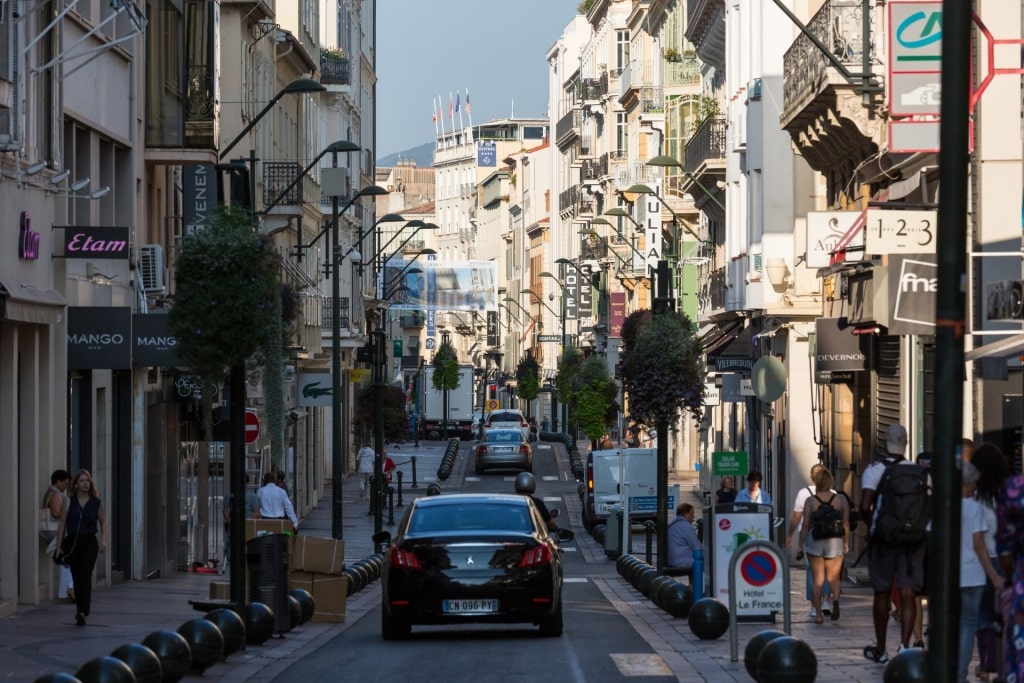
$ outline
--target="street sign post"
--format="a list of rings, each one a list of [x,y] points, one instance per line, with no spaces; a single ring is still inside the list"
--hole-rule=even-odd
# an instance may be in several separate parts
[[[260,434],[260,423],[258,417],[254,411],[246,410],[245,415],[245,444],[249,445],[255,443]]]
[[[782,611],[784,616],[784,632],[791,635],[789,576],[789,566],[781,548],[774,543],[766,540],[750,540],[737,549],[729,560],[729,593],[730,645],[731,661],[738,662],[738,635],[737,620],[739,616],[766,617],[773,622],[775,613]]]

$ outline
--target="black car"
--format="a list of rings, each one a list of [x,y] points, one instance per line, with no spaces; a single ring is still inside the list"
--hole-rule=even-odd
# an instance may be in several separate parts
[[[387,551],[382,574],[382,637],[386,640],[408,637],[413,625],[465,624],[471,622],[528,623],[539,625],[542,636],[558,637],[563,631],[561,592],[563,571],[559,547],[547,530],[529,496],[484,494],[456,494],[417,498],[407,510]]]

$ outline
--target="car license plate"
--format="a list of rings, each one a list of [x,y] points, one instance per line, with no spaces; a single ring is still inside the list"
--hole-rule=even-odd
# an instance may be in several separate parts
[[[498,601],[495,599],[464,599],[460,600],[443,600],[443,610],[447,614],[476,614],[497,612],[498,608]]]

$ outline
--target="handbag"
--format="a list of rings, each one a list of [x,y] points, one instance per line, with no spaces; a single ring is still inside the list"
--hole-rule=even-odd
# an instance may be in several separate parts
[[[52,488],[48,493],[44,505],[39,511],[39,533],[42,540],[48,541],[54,537],[59,525],[59,519],[53,517],[47,504],[51,495],[55,492]]]

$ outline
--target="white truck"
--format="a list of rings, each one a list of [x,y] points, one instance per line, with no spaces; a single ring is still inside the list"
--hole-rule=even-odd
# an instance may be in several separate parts
[[[470,365],[462,365],[459,369],[459,382],[458,387],[449,391],[448,408],[448,438],[458,436],[463,439],[470,439],[472,435],[472,426],[474,414],[474,367]],[[444,392],[434,389],[433,380],[434,370],[433,366],[426,366],[423,373],[421,411],[424,439],[441,439],[444,435]]]
[[[585,489],[582,495],[584,527],[590,532],[596,524],[606,524],[610,507],[622,505],[622,481],[629,485],[628,511],[631,524],[639,521],[656,518],[657,509],[657,452],[655,448],[626,448],[590,451],[586,459],[586,475]],[[675,506],[673,491],[669,490],[668,510],[674,510]]]

